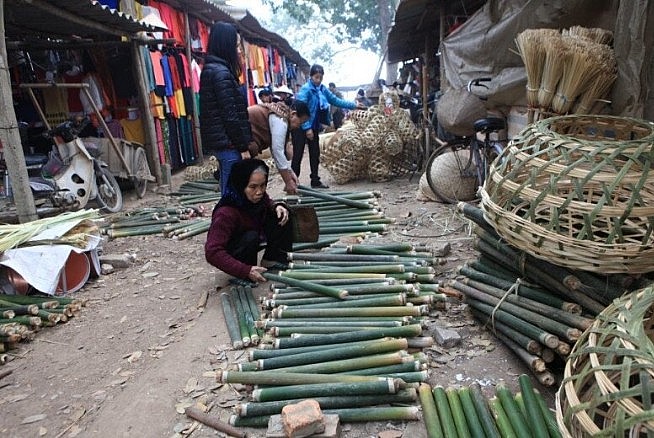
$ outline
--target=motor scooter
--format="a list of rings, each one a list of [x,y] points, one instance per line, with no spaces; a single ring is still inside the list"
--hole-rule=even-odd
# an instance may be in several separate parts
[[[121,189],[116,179],[108,169],[108,165],[99,159],[100,152],[98,148],[86,144],[79,138],[79,134],[89,121],[88,117],[80,120],[69,120],[48,131],[46,135],[53,140],[53,147],[47,163],[42,168],[42,179],[29,183],[33,190],[37,187],[36,183],[44,184],[50,184],[52,192],[47,195],[55,207],[63,207],[70,209],[85,208],[89,200],[94,200],[102,210],[109,212],[118,212],[122,209],[123,201]],[[41,190],[47,191],[47,187],[40,185]]]

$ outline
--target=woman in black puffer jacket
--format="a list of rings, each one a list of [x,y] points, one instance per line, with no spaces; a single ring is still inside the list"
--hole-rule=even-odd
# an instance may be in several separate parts
[[[241,71],[241,67],[239,54],[240,38],[236,28],[231,23],[216,22],[211,29],[208,52],[200,78],[200,130],[203,150],[206,155],[214,155],[218,159],[220,167],[220,185],[223,193],[227,183],[231,166],[244,157],[249,157],[248,146],[251,140],[251,128],[248,120],[247,103],[238,81]]]

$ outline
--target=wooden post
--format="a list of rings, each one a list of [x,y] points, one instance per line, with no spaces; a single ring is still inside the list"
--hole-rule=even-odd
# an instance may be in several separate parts
[[[154,173],[158,184],[162,185],[162,172],[155,128],[152,112],[150,110],[150,97],[148,92],[149,88],[147,84],[145,67],[138,41],[132,41],[132,57],[134,61],[134,70],[138,85],[141,118],[144,124],[147,145],[144,145],[148,152],[149,164]]]
[[[446,78],[444,65],[442,57],[442,48],[442,43],[445,37],[446,15],[446,5],[444,0],[440,0],[440,5],[439,28],[439,51],[441,55],[439,58],[440,75],[439,73],[440,87],[441,91],[445,91],[449,86]]]
[[[203,154],[201,141],[198,109],[195,104],[195,99],[193,99],[193,112],[192,116],[193,126],[193,135],[195,138],[197,146],[197,162],[202,163],[204,159]],[[186,55],[188,62],[188,70],[186,73],[190,82],[193,72],[191,65],[192,58],[191,41],[189,17],[188,10],[185,10],[184,16],[185,18],[185,28],[186,50]]]
[[[33,196],[30,189],[27,169],[18,127],[18,123],[14,112],[9,71],[7,64],[7,56],[5,38],[4,0],[0,0],[0,124],[0,140],[3,146],[4,155],[12,185],[13,195],[18,218],[21,223],[32,221],[38,218]]]

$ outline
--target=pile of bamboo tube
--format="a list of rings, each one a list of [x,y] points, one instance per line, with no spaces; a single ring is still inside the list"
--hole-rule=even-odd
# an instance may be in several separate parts
[[[520,437],[559,438],[561,435],[555,419],[542,397],[532,386],[529,377],[523,374],[519,378],[520,392],[513,394],[502,382],[495,387],[495,395],[491,398],[485,398],[479,385],[474,383],[468,387],[456,388],[431,387],[424,383],[420,384],[418,391],[423,414],[423,419],[429,437]]]
[[[220,382],[257,385],[249,402],[239,405],[230,421],[233,426],[266,427],[270,416],[281,412],[283,406],[307,398],[316,399],[326,413],[338,414],[342,422],[418,420],[417,386],[428,379],[427,357],[420,349],[433,345],[434,339],[421,333],[428,314],[434,306],[445,306],[446,296],[438,293],[433,264],[440,260],[425,248],[403,243],[391,244],[332,245],[320,252],[289,252],[290,268],[277,274],[263,273],[271,283],[271,294],[262,298],[263,310],[252,326],[256,313],[252,311],[252,294],[248,287],[237,287],[221,295],[225,317],[234,348],[253,344],[253,335],[257,335],[259,346],[249,351],[249,362],[239,363],[239,371],[224,371],[219,378]]]
[[[210,224],[210,219],[201,217],[204,211],[199,207],[193,207],[184,206],[180,207],[154,207],[138,209],[125,214],[116,215],[109,217],[101,232],[112,239],[122,237],[160,234],[176,240],[181,240],[208,231]]]
[[[203,180],[188,181],[181,184],[178,190],[171,193],[171,196],[175,196],[180,205],[184,206],[195,205],[205,203],[215,203],[221,198],[220,189],[220,185],[218,181],[214,179],[201,179]]]
[[[58,323],[65,323],[70,318],[79,314],[81,307],[86,306],[86,300],[66,297],[50,296],[2,295],[0,297],[0,365],[5,363],[12,357],[4,353],[15,348],[19,342],[33,340],[36,333],[43,327],[53,326]]]
[[[572,347],[583,331],[590,327],[595,317],[614,299],[628,291],[639,287],[636,277],[620,275],[602,277],[585,271],[572,271],[532,257],[505,243],[484,219],[480,208],[460,202],[457,209],[476,224],[475,232],[477,236],[476,247],[480,253],[479,258],[458,268],[459,277],[443,286],[460,292],[476,317],[500,340],[524,362],[544,386],[551,386],[557,382],[549,364],[566,359]]]

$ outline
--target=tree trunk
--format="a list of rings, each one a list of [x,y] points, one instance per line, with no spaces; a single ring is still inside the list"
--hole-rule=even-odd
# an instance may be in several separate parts
[[[17,211],[18,218],[21,223],[37,219],[35,203],[30,189],[27,169],[18,128],[17,120],[13,109],[10,77],[7,62],[7,55],[5,37],[4,12],[4,0],[0,0],[0,119],[0,141],[3,146],[4,156],[12,185],[14,201]]]

